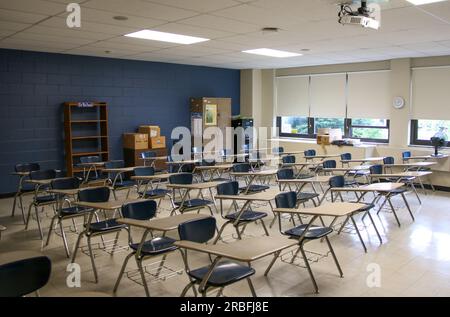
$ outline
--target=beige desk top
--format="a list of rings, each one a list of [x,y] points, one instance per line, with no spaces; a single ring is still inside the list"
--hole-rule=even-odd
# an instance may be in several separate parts
[[[263,162],[278,162],[281,160],[278,158],[258,158],[260,159],[255,158],[253,159],[248,159],[248,162],[252,163]]]
[[[299,183],[325,183],[329,182],[329,181],[332,176],[316,176],[308,178],[286,179],[283,179],[277,180],[277,182],[282,183],[294,183],[292,184]]]
[[[201,219],[209,217],[209,216],[199,214],[185,213],[187,214],[176,215],[168,217],[162,218],[157,218],[150,220],[138,220],[126,218],[122,218],[117,220],[118,223],[124,224],[141,228],[159,231],[163,231],[164,232],[174,230],[178,228],[179,224],[183,223],[187,221]]]
[[[112,168],[106,169],[108,168],[102,169],[103,172],[108,173],[120,173],[129,172],[133,172],[136,167],[124,167],[120,168]]]
[[[392,183],[374,183],[372,184],[359,187],[353,187],[335,188],[331,188],[331,191],[335,191],[354,192],[389,192],[400,188],[404,186],[404,184],[402,183],[394,183],[390,182]]]
[[[285,151],[281,153],[274,153],[272,154],[285,155],[293,155],[302,154],[305,152],[303,151],[297,150],[299,151]]]
[[[173,165],[191,164],[195,164],[200,162],[200,160],[186,160],[184,161],[170,161],[166,162],[166,164]]]
[[[424,162],[415,162],[407,163],[389,164],[384,164],[385,167],[424,167],[428,167],[432,166],[437,165],[437,162],[426,161]]]
[[[206,189],[216,187],[223,182],[218,181],[214,181],[212,182],[195,183],[191,184],[167,184],[166,186],[167,188],[182,189]]]
[[[138,158],[141,160],[149,160],[147,161],[156,160],[165,160],[169,157],[165,156],[157,156],[159,157],[154,157],[142,158]]]
[[[0,261],[0,265],[8,264],[9,263],[19,261],[24,259],[33,258],[44,256],[46,256],[44,254],[36,251],[26,250],[22,250],[24,251],[16,251],[1,253]]]
[[[370,169],[371,165],[360,165],[356,166],[350,167],[324,168],[323,171],[327,172],[327,171],[331,172],[336,171],[344,172],[359,171],[367,171]]]
[[[304,156],[305,159],[309,159],[322,158],[320,159],[329,158],[338,157],[341,155],[337,154],[316,154],[318,155],[310,156]]]
[[[433,174],[432,173],[431,171],[408,171],[410,172],[406,172],[387,174],[372,174],[368,175],[371,177],[378,178],[387,178],[391,177],[395,178],[408,177],[421,177],[429,175]]]
[[[233,166],[233,164],[216,164],[218,165],[208,166],[195,166],[195,169],[198,170],[224,170],[231,169]]]
[[[320,161],[315,161],[317,162],[305,162],[287,163],[281,163],[283,167],[287,167],[302,166],[317,166],[322,164],[324,162]]]
[[[81,190],[98,188],[105,187],[109,187],[107,186],[93,186],[91,187],[83,187],[72,189],[51,189],[45,190],[48,192],[54,194],[70,195],[74,195],[78,194]],[[109,188],[111,188],[110,186]]]
[[[251,262],[285,249],[297,245],[298,241],[280,235],[276,236],[250,238],[226,244],[204,245],[206,244],[197,243],[189,241],[178,241],[174,243],[178,247],[190,250],[206,253],[213,255],[219,256],[238,261],[247,262]]]
[[[26,176],[30,175],[31,172],[12,172],[11,175],[24,176]]]
[[[329,216],[338,217],[345,216],[349,214],[353,213],[366,206],[365,204],[355,203],[338,202],[334,203],[329,203],[318,206],[319,207],[309,208],[292,209],[286,208],[278,208],[274,209],[274,212],[285,213],[290,213],[310,215],[317,216]]]
[[[361,163],[372,162],[376,162],[383,161],[385,157],[367,157],[369,158],[360,159],[342,160],[340,161],[343,163]]]
[[[74,195],[78,194],[80,190],[87,189],[85,188],[77,188],[75,189],[51,189],[47,190],[47,192],[52,194],[69,195]]]
[[[88,163],[80,163],[76,164],[79,166],[92,167],[99,167],[104,166],[106,162],[92,162]]]
[[[277,170],[273,169],[271,170],[266,170],[251,172],[253,171],[247,172],[231,172],[230,175],[237,176],[266,176],[275,175],[277,172]]]
[[[416,156],[412,156],[409,158],[406,159],[415,160],[420,160],[437,159],[442,159],[447,158],[450,156],[446,154],[441,154],[443,155],[436,156],[430,155]]]
[[[56,178],[54,179],[35,180],[31,180],[29,179],[25,181],[28,183],[29,183],[37,185],[46,185],[50,184],[53,180],[60,179],[58,178]]]
[[[111,200],[113,201],[95,203],[91,202],[81,202],[79,201],[71,203],[74,205],[90,208],[104,210],[115,210],[120,208],[125,204],[139,201],[143,201],[142,200],[136,199],[128,199],[126,200]]]
[[[177,173],[161,173],[163,174],[158,174],[146,176],[131,176],[131,179],[136,180],[148,180],[163,179],[168,178],[171,176],[179,174]]]
[[[216,195],[215,198],[221,200],[232,200],[251,201],[270,201],[274,199],[277,195],[281,193],[278,189],[270,189],[266,191],[251,194],[243,195]]]

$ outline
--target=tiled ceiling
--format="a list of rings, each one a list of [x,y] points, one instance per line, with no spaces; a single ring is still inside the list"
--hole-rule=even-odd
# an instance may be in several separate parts
[[[422,6],[414,6],[404,0],[385,0],[382,5],[382,25],[379,31],[349,26],[342,26],[337,23],[337,0],[93,0],[0,0],[0,47],[5,48],[152,61],[157,61],[238,69],[251,68],[275,68],[368,61],[407,57],[450,55],[450,0]],[[187,46],[125,37],[122,35],[144,29],[148,29],[208,38],[212,40]],[[302,53],[303,56],[281,59],[245,54],[240,51],[263,47]],[[81,28],[71,29],[66,26],[66,5],[75,1],[81,5]],[[265,27],[278,27],[280,32],[265,34],[260,30]],[[127,16],[127,21],[116,21],[113,16]]]

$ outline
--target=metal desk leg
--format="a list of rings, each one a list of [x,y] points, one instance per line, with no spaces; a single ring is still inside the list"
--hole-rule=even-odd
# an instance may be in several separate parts
[[[408,202],[405,195],[404,194],[403,192],[401,195],[409,212],[411,217],[414,222],[415,220],[415,219],[412,212]]]

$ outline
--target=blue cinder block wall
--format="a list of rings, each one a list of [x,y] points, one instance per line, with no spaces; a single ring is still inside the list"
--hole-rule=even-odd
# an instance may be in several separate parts
[[[190,126],[189,97],[232,97],[233,115],[239,114],[240,84],[240,74],[238,70],[234,70],[173,64],[44,53],[0,49],[0,183],[0,194],[14,192],[17,185],[17,178],[10,175],[16,163],[25,162],[39,162],[43,168],[65,168],[64,152],[62,103],[68,101],[106,101],[109,105],[109,130],[111,159],[122,159],[122,133],[133,132],[140,124],[153,124],[161,126],[161,133],[169,139],[173,128],[179,126]]]

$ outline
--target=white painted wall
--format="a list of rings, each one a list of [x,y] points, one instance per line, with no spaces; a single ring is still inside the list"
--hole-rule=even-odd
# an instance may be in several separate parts
[[[369,155],[394,156],[399,162],[402,151],[409,150],[418,155],[428,154],[432,153],[432,148],[409,146],[410,120],[410,97],[411,69],[415,67],[450,66],[450,56],[407,59],[398,59],[387,61],[347,64],[329,65],[283,69],[251,70],[241,70],[241,110],[243,115],[253,115],[256,127],[274,127],[276,122],[275,95],[274,80],[276,76],[302,75],[341,72],[386,70],[391,69],[392,82],[390,94],[392,99],[397,96],[402,96],[407,103],[402,110],[391,108],[390,127],[390,145],[379,145],[375,148],[352,149],[348,147],[322,147],[310,141],[280,139],[280,146],[284,146],[288,150],[305,150],[313,147],[321,153],[326,152],[330,153],[336,151],[340,153],[350,151],[356,157],[371,156]],[[450,187],[450,159],[440,160],[432,177],[434,184]]]

